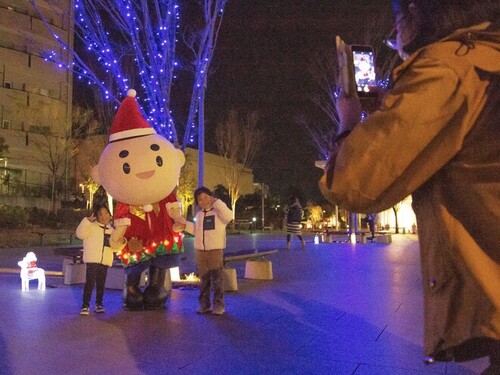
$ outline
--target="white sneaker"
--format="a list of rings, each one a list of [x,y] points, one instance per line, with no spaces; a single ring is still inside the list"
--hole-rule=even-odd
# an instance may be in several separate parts
[[[225,308],[223,307],[214,307],[214,308],[212,312],[213,315],[223,315],[225,312]]]
[[[196,312],[198,313],[196,314],[203,314],[210,313],[212,310],[210,306],[208,307],[199,307]]]
[[[80,312],[80,315],[85,316],[89,315],[90,311],[89,313],[89,308],[87,307],[83,307]]]

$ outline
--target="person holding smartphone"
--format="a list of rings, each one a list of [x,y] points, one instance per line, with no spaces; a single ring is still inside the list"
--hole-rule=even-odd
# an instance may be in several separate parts
[[[500,374],[500,232],[497,228],[500,217],[500,152],[499,148],[500,100],[500,53],[499,2],[491,0],[393,0],[397,49],[404,62],[393,71],[393,82],[379,109],[372,113],[361,123],[361,107],[357,96],[339,95],[337,106],[341,130],[333,142],[330,157],[319,185],[325,197],[349,210],[362,213],[379,212],[392,207],[411,193],[418,223],[424,298],[424,348],[427,363],[438,361],[465,361],[489,355],[490,365],[482,374]]]

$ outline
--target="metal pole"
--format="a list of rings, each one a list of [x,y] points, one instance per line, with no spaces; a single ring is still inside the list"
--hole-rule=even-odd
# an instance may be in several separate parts
[[[198,187],[204,186],[204,156],[205,146],[204,137],[205,133],[204,114],[204,105],[206,82],[206,74],[205,76],[203,86],[200,95],[199,103],[198,120],[198,155]]]
[[[335,205],[335,219],[336,217],[335,230],[338,231],[339,231],[340,227],[339,222],[339,214],[338,205]]]
[[[265,193],[264,191],[265,185],[266,184],[262,183],[261,199],[262,199],[261,205],[262,221],[262,230],[264,233],[265,222],[264,213]]]

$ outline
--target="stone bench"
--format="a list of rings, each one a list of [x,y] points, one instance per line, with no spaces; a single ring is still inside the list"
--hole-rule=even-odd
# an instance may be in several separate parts
[[[377,236],[370,240],[373,242],[380,243],[385,243],[389,244],[392,243],[392,235],[390,234],[385,233]]]
[[[74,245],[70,246],[62,247],[57,247],[53,249],[53,254],[64,256],[62,264],[62,273],[64,277],[64,284],[68,285],[79,284],[85,283],[86,275],[86,266],[83,262],[83,252],[82,245]]]
[[[255,250],[249,251],[251,252],[228,253],[224,255],[224,267],[225,281],[230,285],[234,285],[233,290],[237,290],[237,279],[236,270],[225,266],[231,262],[238,261],[245,261],[245,272],[244,277],[250,279],[269,280],[273,280],[272,262],[265,259],[266,256],[277,253],[279,251],[275,249],[273,250],[261,251]]]
[[[73,263],[82,262],[83,250],[82,245],[73,245],[71,246],[61,247],[57,247],[53,249],[54,256],[55,255],[59,255],[64,256],[73,260]],[[63,271],[64,273],[64,268]]]
[[[338,241],[345,242],[350,242],[350,238],[351,232],[345,231],[334,231],[327,233],[321,233],[321,238],[322,242],[326,243],[330,243]],[[354,232],[356,236],[356,243],[367,244],[367,236],[371,233],[365,232]]]

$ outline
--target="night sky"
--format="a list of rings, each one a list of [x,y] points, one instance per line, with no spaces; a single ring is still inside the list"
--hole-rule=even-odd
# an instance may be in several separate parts
[[[265,131],[265,141],[258,157],[252,165],[256,182],[264,183],[270,186],[270,193],[287,201],[291,194],[299,194],[305,205],[307,199],[319,204],[323,199],[317,186],[323,171],[314,166],[314,161],[321,158],[318,151],[303,130],[294,120],[298,114],[319,121],[327,121],[327,117],[311,100],[312,95],[321,91],[314,83],[308,70],[311,57],[319,51],[334,50],[336,34],[341,35],[347,43],[353,44],[362,42],[366,36],[368,22],[390,12],[390,0],[228,0],[209,76],[205,107],[205,150],[217,154],[214,138],[215,128],[231,108],[245,113],[256,109],[260,114],[259,127]],[[178,124],[185,124],[192,86],[192,74],[179,73],[180,77],[173,87],[173,110]],[[75,81],[75,101],[84,105],[87,96],[84,82]],[[194,14],[192,9],[186,10],[188,5],[192,7],[196,2],[181,2],[181,25]],[[177,48],[182,51],[181,40]]]
[[[292,191],[300,191],[302,197],[319,203],[322,199],[317,185],[323,171],[314,166],[314,161],[320,158],[319,153],[300,126],[295,123],[295,115],[303,114],[314,119],[326,121],[326,117],[311,101],[311,94],[322,90],[315,86],[308,72],[309,59],[317,51],[334,48],[336,34],[342,35],[348,43],[360,43],[366,30],[362,27],[380,8],[373,3],[383,4],[387,8],[389,1],[323,0],[228,0],[222,26],[212,65],[216,71],[209,79],[206,106],[206,151],[216,151],[211,135],[214,128],[228,110],[232,108],[244,111],[257,109],[262,115],[258,126],[265,130],[266,140],[259,157],[253,165],[255,180],[270,185],[271,194],[278,195],[287,200]]]

